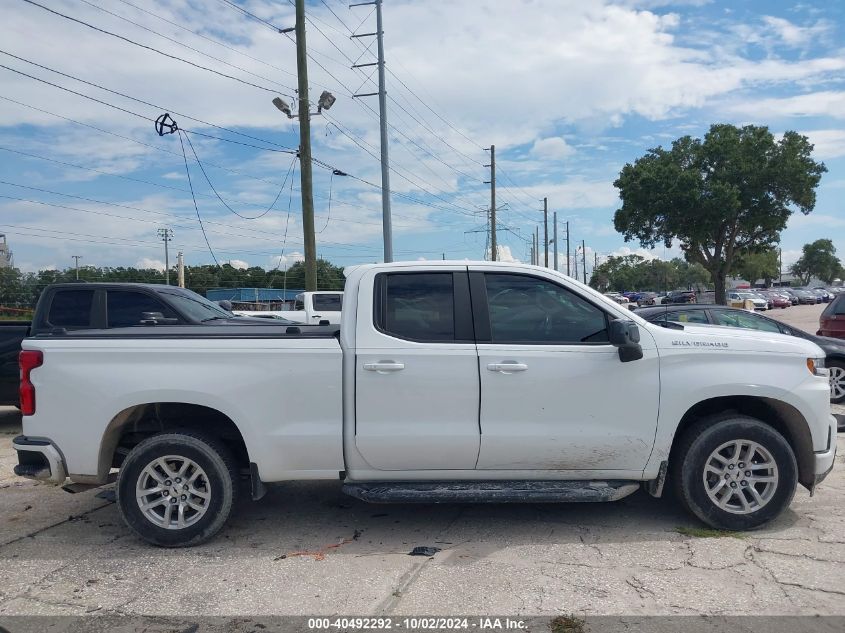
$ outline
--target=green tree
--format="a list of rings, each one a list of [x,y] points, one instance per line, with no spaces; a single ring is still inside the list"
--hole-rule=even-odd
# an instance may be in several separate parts
[[[805,137],[789,130],[777,141],[765,126],[712,125],[702,140],[685,136],[673,142],[671,149],[655,148],[631,164],[626,164],[614,184],[619,190],[623,206],[615,212],[614,225],[627,241],[637,239],[643,246],[652,247],[661,242],[669,248],[674,240],[680,241],[686,259],[707,269],[715,286],[717,303],[725,303],[725,280],[740,255],[775,245],[794,209],[807,215],[814,209],[816,198],[815,190],[826,167],[811,158],[813,147]]]
[[[743,253],[737,259],[733,268],[733,272],[737,275],[750,282],[752,285],[760,279],[764,279],[766,287],[770,285],[772,280],[779,277],[780,269],[779,252],[774,249],[766,249],[758,252]]]
[[[344,285],[345,279],[343,275],[343,268],[334,265],[327,261],[322,259],[317,259],[317,290],[342,290]],[[287,269],[287,288],[305,288],[305,268],[303,262],[297,262]],[[280,288],[282,284],[284,273],[278,272],[272,287]]]
[[[802,256],[791,267],[791,273],[801,278],[804,285],[809,283],[812,277],[816,277],[829,284],[837,277],[841,277],[843,268],[836,254],[836,249],[831,239],[819,239],[811,243],[803,245]]]
[[[612,256],[595,269],[589,285],[600,290],[633,291],[647,290],[652,291],[666,291],[681,287],[699,287],[709,281],[709,273],[698,264],[691,264],[678,258],[668,261],[656,259],[648,260],[638,255],[630,255],[618,257]]]

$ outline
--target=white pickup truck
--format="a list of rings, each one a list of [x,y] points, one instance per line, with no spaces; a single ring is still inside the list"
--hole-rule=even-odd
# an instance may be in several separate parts
[[[751,529],[773,519],[790,504],[798,482],[812,491],[834,466],[836,423],[830,411],[828,379],[821,349],[809,341],[779,334],[705,326],[651,324],[567,276],[534,266],[481,262],[418,262],[365,265],[348,270],[341,327],[140,326],[102,330],[55,331],[23,340],[21,392],[24,434],[13,441],[19,457],[16,474],[62,484],[103,485],[117,468],[117,503],[128,526],[148,542],[165,546],[186,546],[207,540],[225,524],[242,483],[258,499],[269,482],[333,478],[352,496],[374,502],[536,502],[617,500],[641,488],[658,497],[669,483],[681,504],[706,524],[725,529]]]
[[[244,311],[240,310],[234,311],[235,315],[256,317],[277,316],[299,323],[309,325],[332,324],[340,324],[343,299],[343,291],[314,291],[297,294],[294,300],[293,310],[271,311]]]

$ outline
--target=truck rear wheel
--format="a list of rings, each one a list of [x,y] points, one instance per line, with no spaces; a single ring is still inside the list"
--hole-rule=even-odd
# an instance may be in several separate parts
[[[128,527],[143,539],[155,545],[166,547],[182,547],[196,545],[209,539],[220,530],[228,518],[237,495],[237,474],[233,457],[226,447],[214,438],[190,431],[162,433],[143,440],[130,451],[122,465],[117,484],[117,501],[120,512]]]
[[[780,515],[790,504],[796,488],[798,475],[795,455],[787,440],[776,430],[756,419],[736,414],[709,417],[692,426],[681,439],[675,458],[677,466],[673,479],[676,494],[686,509],[711,527],[729,530],[747,530],[759,527]]]

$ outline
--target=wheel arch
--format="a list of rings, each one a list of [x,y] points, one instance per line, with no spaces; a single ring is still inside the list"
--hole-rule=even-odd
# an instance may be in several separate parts
[[[169,401],[141,403],[127,407],[114,416],[105,429],[100,444],[98,463],[98,480],[104,481],[112,467],[119,467],[125,454],[134,446],[147,437],[161,432],[179,429],[187,429],[198,431],[221,440],[232,452],[239,467],[248,467],[250,463],[249,451],[243,435],[237,424],[226,414],[212,407],[192,403]]]
[[[669,456],[669,465],[671,470],[680,440],[688,428],[701,419],[718,414],[733,412],[755,418],[777,430],[789,443],[795,455],[799,474],[799,482],[810,490],[815,478],[815,468],[812,438],[809,426],[803,415],[793,406],[777,399],[758,396],[721,396],[707,399],[699,402],[688,409],[682,418],[674,434]]]

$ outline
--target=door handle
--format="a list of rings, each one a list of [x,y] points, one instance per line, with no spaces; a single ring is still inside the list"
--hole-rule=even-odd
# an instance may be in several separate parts
[[[400,371],[404,369],[405,367],[404,363],[391,361],[378,361],[380,362],[366,363],[362,367],[368,371],[374,371],[378,373],[383,374]]]
[[[498,363],[489,363],[486,368],[490,371],[498,372],[507,374],[517,372],[526,371],[528,368],[527,364],[521,363],[514,361],[506,361]]]

